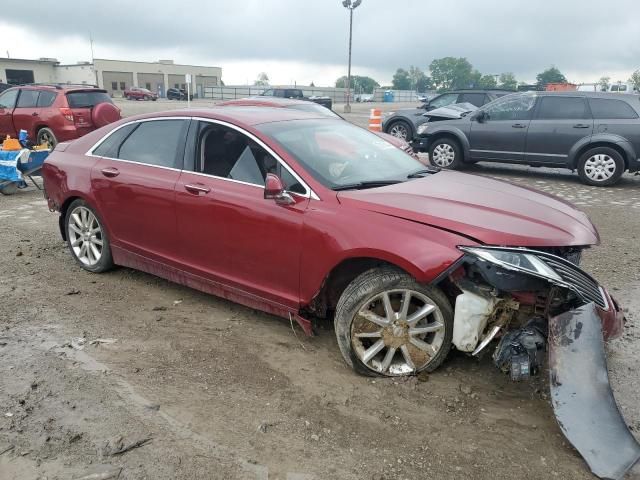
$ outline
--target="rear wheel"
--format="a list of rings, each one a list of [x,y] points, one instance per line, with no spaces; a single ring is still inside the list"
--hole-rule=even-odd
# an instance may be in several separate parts
[[[409,275],[393,267],[384,267],[370,270],[360,275],[345,289],[337,305],[334,322],[339,348],[346,362],[359,373],[367,375],[400,376],[435,370],[445,359],[451,347],[453,327],[453,313],[449,301],[439,289],[419,283]]]
[[[52,130],[46,127],[39,129],[36,140],[38,145],[45,143],[49,145],[52,150],[56,146],[58,142],[56,137]]]
[[[406,141],[411,141],[413,137],[412,132],[410,125],[406,122],[402,120],[397,121],[392,123],[389,128],[388,131],[389,134],[398,138],[400,138]]]
[[[624,171],[625,167],[624,160],[618,151],[608,147],[598,147],[586,151],[580,158],[578,165],[578,173],[582,182],[589,185],[596,186],[607,186],[612,185],[618,182]]]
[[[111,269],[113,265],[109,239],[102,223],[92,208],[82,200],[78,199],[71,204],[66,212],[65,221],[68,245],[72,255],[78,264],[85,270],[96,273],[100,273]]]
[[[433,165],[443,168],[452,169],[461,169],[464,167],[463,163],[462,152],[459,144],[456,140],[446,137],[434,141],[429,150],[430,160]]]

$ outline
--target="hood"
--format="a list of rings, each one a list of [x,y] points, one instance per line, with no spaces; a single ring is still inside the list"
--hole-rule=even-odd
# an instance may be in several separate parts
[[[487,245],[521,247],[540,247],[583,246],[600,243],[598,232],[585,214],[561,199],[532,189],[520,187],[507,182],[451,171],[442,171],[427,177],[379,188],[338,192],[338,199],[343,204],[357,208],[414,221],[456,233]]]
[[[478,109],[478,107],[470,103],[460,103],[458,104],[454,104],[443,107],[438,108],[425,113],[425,117],[436,117],[444,119],[457,119],[462,118],[464,113],[472,112]]]

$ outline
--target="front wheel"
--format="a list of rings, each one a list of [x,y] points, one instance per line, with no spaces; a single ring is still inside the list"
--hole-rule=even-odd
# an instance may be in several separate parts
[[[443,168],[452,169],[460,169],[464,168],[461,148],[456,140],[449,138],[442,138],[434,141],[429,150],[430,160],[433,165]]]
[[[68,245],[72,255],[76,261],[83,269],[95,273],[100,273],[111,269],[113,265],[109,239],[102,223],[92,208],[82,200],[78,199],[71,204],[66,212],[65,221]]]
[[[435,370],[445,359],[451,347],[453,328],[453,313],[449,301],[439,289],[419,283],[406,273],[391,267],[371,269],[362,274],[350,283],[341,296],[336,309],[334,324],[340,350],[346,362],[359,373],[367,375],[400,376]]]
[[[608,147],[598,147],[589,150],[582,155],[578,163],[578,173],[582,182],[588,185],[597,186],[609,186],[618,182],[623,173],[625,167],[623,158],[618,151]]]
[[[402,139],[406,141],[411,141],[413,137],[411,128],[407,122],[400,120],[391,124],[388,130],[389,134],[398,138]]]

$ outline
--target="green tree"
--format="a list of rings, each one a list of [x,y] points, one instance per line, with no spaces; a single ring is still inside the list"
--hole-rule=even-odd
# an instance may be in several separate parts
[[[478,86],[482,88],[495,88],[497,87],[497,83],[496,78],[494,75],[490,75],[486,74],[488,75],[483,75],[480,79]]]
[[[431,74],[432,83],[437,89],[441,91],[459,88],[467,88],[479,81],[481,76],[478,72],[473,70],[471,63],[465,58],[443,57],[445,58],[436,59],[432,61],[429,67]]]
[[[262,73],[259,73],[258,77],[254,82],[254,86],[269,86],[269,79],[268,75],[264,72],[260,72]]]
[[[552,66],[542,72],[538,74],[536,78],[538,86],[543,86],[550,83],[566,83],[567,81],[566,77],[562,74],[558,68],[552,65]]]
[[[499,82],[499,87],[503,89],[510,90],[517,90],[518,83],[514,74],[510,72],[506,72],[501,74],[500,73]]]
[[[402,68],[398,68],[392,79],[392,83],[393,89],[400,90],[409,90],[412,88],[412,84],[410,76],[408,71]]]
[[[374,89],[379,87],[379,84],[373,79],[367,76],[352,75],[351,80],[351,87],[354,88],[357,86],[359,92],[370,94],[373,93]],[[335,85],[338,88],[347,88],[347,76],[343,76],[336,80]]]
[[[640,69],[635,71],[634,71],[629,80],[629,82],[633,84],[635,90],[640,90]]]
[[[601,91],[608,91],[610,84],[610,77],[606,76],[604,76],[600,78],[598,82],[598,86],[599,86]]]
[[[413,89],[419,92],[424,92],[431,89],[431,80],[422,70],[415,66],[411,65],[408,71],[411,82],[412,89]]]

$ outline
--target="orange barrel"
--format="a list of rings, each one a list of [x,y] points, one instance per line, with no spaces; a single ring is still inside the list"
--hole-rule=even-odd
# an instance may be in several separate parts
[[[382,110],[373,108],[370,112],[369,125],[368,127],[370,131],[382,131],[382,125],[381,127],[382,119]]]

